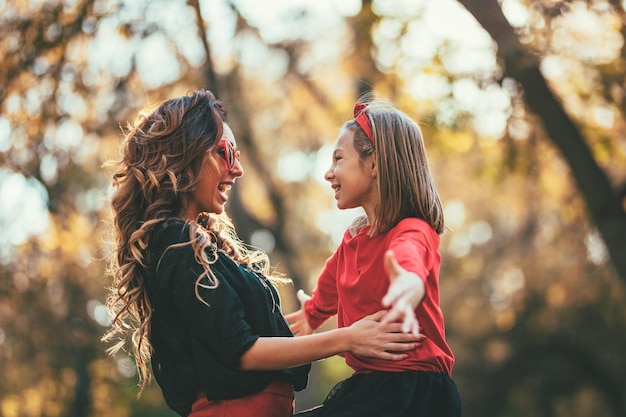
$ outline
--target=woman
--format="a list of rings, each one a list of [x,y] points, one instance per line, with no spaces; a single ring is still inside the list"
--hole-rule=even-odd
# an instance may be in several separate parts
[[[191,94],[164,102],[151,113],[143,112],[125,134],[119,167],[113,176],[114,192],[112,199],[116,245],[111,267],[113,286],[108,306],[113,318],[112,328],[103,340],[120,339],[109,351],[114,354],[131,339],[142,390],[151,377],[148,361],[169,407],[182,416],[291,416],[294,408],[293,390],[303,390],[307,383],[309,362],[348,351],[356,355],[401,361],[408,351],[418,347],[420,338],[401,332],[401,323],[382,323],[383,311],[367,317],[346,328],[294,339],[281,313],[278,294],[270,278],[268,258],[264,253],[250,250],[238,240],[232,224],[224,211],[230,189],[243,172],[233,133],[226,121],[226,110],[210,91],[198,91]]]

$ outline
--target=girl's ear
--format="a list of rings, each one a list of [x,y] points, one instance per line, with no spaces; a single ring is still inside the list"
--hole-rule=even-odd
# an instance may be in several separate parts
[[[376,153],[372,153],[374,154],[371,154],[371,163],[370,167],[371,175],[372,178],[376,178],[377,176],[377,162]]]

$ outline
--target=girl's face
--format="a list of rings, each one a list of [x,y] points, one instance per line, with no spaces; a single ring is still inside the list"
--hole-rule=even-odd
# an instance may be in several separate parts
[[[333,155],[333,161],[331,166],[325,174],[325,179],[330,182],[336,197],[338,209],[345,209],[363,207],[369,220],[377,201],[377,184],[376,179],[377,173],[374,156],[370,155],[363,162],[359,157],[359,155],[354,147],[354,132],[344,129],[337,140]]]
[[[197,187],[190,195],[188,202],[188,207],[186,217],[190,220],[195,220],[200,212],[208,212],[218,214],[223,213],[225,204],[228,199],[227,193],[235,182],[235,179],[243,175],[243,168],[238,157],[238,153],[233,152],[236,148],[236,142],[232,131],[228,125],[224,124],[221,140],[229,141],[232,147],[233,154],[231,160],[233,162],[231,171],[227,163],[228,153],[228,146],[223,146],[224,144],[220,142],[206,153],[202,165],[198,178]]]

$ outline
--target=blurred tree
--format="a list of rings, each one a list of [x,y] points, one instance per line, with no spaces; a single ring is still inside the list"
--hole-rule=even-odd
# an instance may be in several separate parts
[[[561,100],[551,89],[540,68],[542,57],[554,51],[548,50],[543,51],[536,45],[533,52],[523,45],[513,28],[508,22],[496,0],[459,0],[474,16],[496,42],[498,56],[502,63],[502,79],[510,77],[519,83],[523,97],[529,108],[541,121],[548,137],[561,152],[580,191],[585,200],[590,216],[606,244],[612,262],[622,281],[626,285],[626,213],[626,184],[622,171],[618,184],[614,185],[595,157],[589,142],[595,141],[586,138],[579,125],[585,126],[585,122],[575,123],[561,104]],[[574,13],[577,7],[588,8],[588,13],[601,15],[614,14],[613,18],[622,26],[621,32],[625,33],[626,14],[622,2],[616,1],[589,2],[589,7],[583,1],[571,6],[564,2],[529,2],[529,6],[540,11],[543,22],[551,24],[567,13]],[[599,74],[599,90],[596,98],[610,107],[617,119],[624,119],[624,100],[625,92],[624,73],[617,77],[613,70],[605,76],[601,75],[602,67],[596,69]],[[625,63],[626,47],[622,38],[621,54],[613,65],[621,66]],[[589,136],[594,137],[596,132],[590,132]],[[618,132],[623,139],[624,131]],[[587,68],[594,69],[587,62]],[[605,162],[610,166],[611,160]]]
[[[567,177],[557,182],[545,168],[550,164],[542,154],[553,155],[536,140],[527,141],[528,149],[521,143],[512,143],[513,150],[531,153],[529,179],[537,184],[525,198],[528,205],[528,220],[519,237],[523,246],[517,253],[532,257],[531,263],[520,261],[527,288],[524,301],[517,305],[517,318],[508,308],[498,314],[499,325],[506,333],[496,331],[469,350],[474,354],[482,352],[484,357],[468,367],[475,379],[495,381],[482,388],[466,386],[466,406],[478,414],[498,416],[514,409],[520,415],[625,415],[623,373],[624,362],[619,352],[624,349],[624,297],[623,285],[626,281],[626,248],[623,237],[626,233],[623,105],[624,73],[614,70],[624,64],[624,11],[621,2],[505,2],[460,0],[496,42],[501,71],[492,79],[509,90],[517,108],[509,119],[508,134],[517,139],[515,124],[521,117],[534,127],[526,130],[531,136],[552,141],[563,157],[587,208],[589,219],[582,215],[582,204],[568,184]],[[499,282],[483,281],[492,297],[514,284],[503,275]],[[561,237],[552,236],[555,251],[542,243],[553,220],[558,220]],[[592,265],[602,263],[606,253],[622,283],[611,279],[612,271]],[[597,48],[598,43],[586,44],[585,36],[594,39],[590,32],[605,39],[604,48]],[[551,213],[545,203],[552,198],[564,204]],[[520,22],[520,13],[528,17],[514,30],[508,20]],[[586,252],[588,262],[574,261],[576,254]],[[545,282],[528,282],[533,277],[545,277]],[[507,252],[518,245],[506,242]],[[529,245],[540,246],[540,251],[529,250]],[[582,30],[580,18],[588,22]]]
[[[98,59],[93,47],[106,49],[97,38],[98,30],[125,9],[119,5],[88,0],[73,2],[2,2],[0,32],[3,60],[0,64],[0,121],[3,125],[0,181],[5,185],[8,176],[18,174],[28,179],[25,186],[5,192],[5,208],[29,194],[29,199],[20,203],[25,207],[39,203],[25,188],[31,187],[46,190],[40,194],[47,211],[34,214],[47,219],[47,231],[24,239],[4,239],[2,245],[3,261],[0,267],[2,282],[0,293],[0,364],[6,376],[0,384],[0,416],[50,416],[127,415],[134,407],[133,382],[104,360],[104,347],[99,341],[108,320],[102,303],[105,293],[105,261],[109,248],[103,241],[107,234],[101,222],[108,220],[104,197],[109,181],[102,173],[101,165],[111,154],[111,138],[117,135],[116,123],[133,107],[146,102],[131,86],[138,81],[137,70],[130,60],[127,67],[108,72],[92,62]],[[141,405],[149,410],[163,409],[162,399],[147,394]],[[131,23],[123,22],[118,29],[123,37],[130,29]],[[142,26],[140,35],[145,37],[156,29]],[[21,219],[18,227],[25,228],[36,219]],[[4,216],[21,217],[4,211]]]
[[[293,278],[295,287],[313,288],[318,271],[355,213],[337,211],[321,172],[330,164],[330,148],[343,121],[349,118],[355,98],[369,91],[390,99],[421,123],[451,230],[442,237],[442,302],[450,341],[458,359],[454,375],[462,393],[465,416],[624,416],[626,320],[622,240],[624,165],[624,11],[619,1],[450,1],[276,2],[273,8],[243,1],[169,0],[135,1],[74,0],[0,2],[0,210],[0,366],[7,377],[0,381],[0,416],[170,415],[155,384],[137,401],[132,361],[125,357],[107,358],[99,338],[107,323],[102,304],[108,282],[105,272],[109,252],[107,195],[110,181],[102,162],[116,157],[119,129],[140,107],[202,86],[214,90],[226,102],[247,173],[232,191],[228,209],[243,239],[267,250],[278,269]],[[340,358],[317,363],[310,388],[299,396],[300,408],[320,402],[335,381],[349,373]],[[13,225],[18,213],[38,204],[36,197],[14,206],[26,189],[42,201],[46,211]],[[281,287],[285,312],[296,308],[293,286]],[[46,229],[29,236],[25,229],[45,218]],[[7,188],[14,175],[23,179],[21,189]],[[472,12],[488,34],[459,5]]]

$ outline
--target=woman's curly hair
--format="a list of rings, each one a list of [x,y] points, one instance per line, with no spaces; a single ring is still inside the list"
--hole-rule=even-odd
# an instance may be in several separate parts
[[[115,248],[108,270],[114,281],[107,302],[107,307],[112,318],[112,328],[104,335],[103,340],[116,342],[108,351],[112,355],[130,344],[138,372],[141,393],[152,377],[148,367],[151,353],[150,328],[152,308],[145,284],[149,264],[155,261],[148,259],[148,247],[151,235],[155,228],[167,218],[179,218],[186,208],[187,197],[195,188],[205,155],[221,138],[226,115],[225,107],[210,91],[201,90],[162,103],[152,112],[145,110],[124,131],[120,160],[115,162],[117,169],[113,176],[114,191],[111,200]],[[193,248],[196,261],[202,265],[213,287],[219,284],[208,266],[216,261],[216,249],[222,250],[239,262],[248,265],[258,272],[269,273],[269,261],[263,252],[249,250],[237,237],[232,223],[226,214],[218,215],[204,213],[189,222],[190,237],[189,243]],[[197,279],[198,284],[205,273]]]

